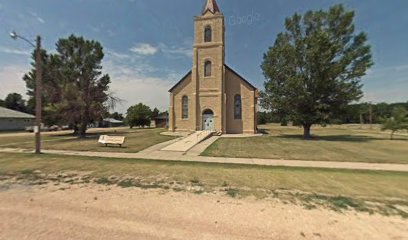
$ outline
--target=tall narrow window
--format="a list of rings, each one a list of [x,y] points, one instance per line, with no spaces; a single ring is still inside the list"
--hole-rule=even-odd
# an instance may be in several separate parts
[[[211,61],[206,61],[205,63],[204,72],[204,76],[206,77],[211,76],[211,71],[212,65]]]
[[[187,96],[183,96],[182,101],[182,119],[188,119],[188,98]]]
[[[242,119],[242,105],[241,96],[239,95],[235,95],[234,102],[234,119]]]
[[[204,38],[205,42],[211,42],[212,40],[212,30],[210,26],[206,26],[205,29],[204,36],[205,34]]]

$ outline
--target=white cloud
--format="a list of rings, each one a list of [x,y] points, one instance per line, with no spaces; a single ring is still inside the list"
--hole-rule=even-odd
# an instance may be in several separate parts
[[[157,53],[159,49],[156,47],[155,47],[148,43],[140,43],[138,44],[129,50],[137,54],[144,55],[153,55]]]
[[[32,12],[31,13],[31,14],[39,23],[44,24],[45,22],[46,21],[37,14],[38,13]]]
[[[122,105],[118,105],[116,111],[126,113],[127,108],[140,102],[142,102],[152,107],[157,107],[163,111],[168,109],[169,103],[169,96],[168,91],[174,83],[176,79],[174,73],[170,73],[164,78],[152,77],[144,73],[150,71],[152,67],[146,66],[139,68],[128,67],[111,61],[106,61],[104,64],[104,71],[110,75],[112,83],[111,84],[111,90],[115,96],[126,101]]]
[[[179,55],[187,57],[192,57],[192,48],[190,47],[178,47],[172,46],[170,47],[165,44],[161,43],[163,44],[160,44],[160,48],[163,53],[171,55]]]
[[[89,25],[87,26],[94,32],[99,33],[101,30],[101,28],[95,26]]]
[[[110,49],[106,49],[106,54],[109,56],[113,58],[120,59],[130,59],[131,57],[130,55],[122,53],[120,53]]]
[[[192,58],[192,48],[190,43],[188,46],[184,42],[182,46],[167,46],[169,45],[163,43],[159,43],[158,46],[153,46],[152,44],[148,43],[138,43],[137,45],[129,50],[139,55],[150,56],[150,55],[154,55],[160,52],[167,56],[172,57],[179,57],[179,56]]]
[[[408,99],[408,65],[398,65],[396,66],[392,66],[380,68],[374,68],[368,72],[367,76],[363,77],[364,89],[364,96],[362,101],[383,102],[406,102]]]
[[[37,17],[37,21],[38,21],[43,24],[46,22],[40,17]]]
[[[142,102],[152,107],[156,107],[163,111],[167,110],[169,105],[169,95],[168,91],[180,76],[171,71],[164,78],[149,76],[148,72],[153,71],[153,67],[146,65],[142,65],[138,68],[128,67],[112,61],[105,61],[103,71],[109,74],[112,81],[110,89],[116,97],[125,100],[122,104],[117,105],[115,111],[124,112],[132,105]],[[27,99],[26,92],[26,87],[22,78],[29,68],[28,66],[10,65],[8,66],[0,67],[0,99],[4,99],[8,94],[14,92],[22,94],[25,99]]]
[[[110,36],[108,37],[113,37],[117,35],[116,32],[110,29],[108,29],[107,31],[106,29],[106,33]]]
[[[4,46],[0,46],[0,52],[1,52],[9,54],[26,55],[30,55],[30,51],[26,50],[22,50],[13,48],[6,47]]]
[[[10,93],[16,92],[22,94],[25,99],[26,97],[26,89],[25,82],[21,79],[28,70],[28,67],[16,65],[7,65],[9,66],[4,66],[0,68],[0,98],[3,99]]]
[[[163,111],[168,109],[169,103],[169,95],[168,90],[171,88],[181,75],[177,74],[171,70],[162,68],[158,69],[151,64],[146,62],[142,56],[134,54],[128,54],[120,52],[117,52],[111,49],[107,49],[107,55],[103,62],[103,72],[109,74],[111,78],[111,85],[110,89],[116,97],[117,97],[126,101],[121,104],[117,105],[115,111],[117,111],[125,113],[129,107],[140,102],[144,103],[152,107],[156,107]]]
[[[376,103],[383,102],[387,102],[391,103],[396,102],[406,102],[408,101],[408,97],[407,90],[408,86],[407,85],[405,89],[398,86],[391,86],[391,87],[383,89],[377,90],[366,90],[365,96],[363,97],[362,102],[372,102]]]

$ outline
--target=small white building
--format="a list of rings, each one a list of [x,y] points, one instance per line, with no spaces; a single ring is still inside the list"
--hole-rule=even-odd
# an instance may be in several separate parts
[[[27,126],[28,127],[33,125],[34,123],[35,116],[28,114],[9,109],[1,107],[0,108],[0,131],[19,130],[25,130]]]

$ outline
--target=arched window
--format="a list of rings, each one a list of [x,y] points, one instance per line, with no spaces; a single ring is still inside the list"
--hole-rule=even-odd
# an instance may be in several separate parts
[[[206,26],[205,29],[204,34],[205,32],[204,37],[204,41],[207,42],[211,42],[212,40],[212,31],[211,26]]]
[[[242,119],[242,105],[241,96],[239,95],[235,95],[234,100],[234,119]]]
[[[183,96],[182,99],[182,119],[187,119],[188,117],[188,98],[187,96]]]
[[[210,76],[211,76],[212,65],[211,61],[206,61],[205,64],[204,71],[204,75],[205,77]]]

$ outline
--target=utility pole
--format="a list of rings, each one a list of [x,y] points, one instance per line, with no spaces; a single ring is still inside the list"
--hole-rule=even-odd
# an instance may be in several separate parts
[[[42,74],[41,51],[41,37],[37,35],[36,41],[35,39],[36,44],[24,37],[19,35],[14,31],[10,33],[10,37],[14,40],[21,39],[28,43],[35,48],[35,54],[36,52],[35,59],[36,76],[35,83],[35,98],[36,102],[35,111],[35,118],[36,116],[34,129],[35,137],[35,153],[40,155],[41,151],[41,130],[42,108]]]
[[[42,108],[42,73],[41,52],[41,37],[37,35],[36,42],[36,86],[35,90],[36,108],[36,115],[35,113],[36,119],[35,140],[35,153],[40,154],[41,152],[41,130]]]
[[[363,118],[363,114],[361,112],[360,114],[360,129],[364,128],[363,127],[364,122]]]
[[[369,116],[370,126],[370,130],[374,129],[373,128],[372,124],[373,124],[372,109],[372,104],[370,101],[369,106]]]

